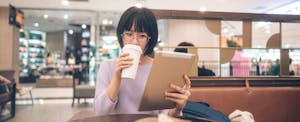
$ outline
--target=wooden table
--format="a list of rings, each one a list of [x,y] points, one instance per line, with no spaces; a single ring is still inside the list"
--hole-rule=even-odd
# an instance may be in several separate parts
[[[71,122],[158,122],[158,120],[157,115],[145,114],[118,114],[110,115],[98,116],[94,114],[94,115],[91,113],[84,113],[80,114],[76,114],[68,121]],[[176,118],[171,117],[170,119],[174,122],[187,122],[187,121],[182,119]],[[203,122],[208,122],[206,121],[200,121]],[[83,115],[84,114],[86,115]]]
[[[115,115],[96,116],[92,116],[80,119],[72,120],[68,121],[71,122],[132,122],[143,118],[152,117],[156,117],[155,115],[143,114],[117,114]]]

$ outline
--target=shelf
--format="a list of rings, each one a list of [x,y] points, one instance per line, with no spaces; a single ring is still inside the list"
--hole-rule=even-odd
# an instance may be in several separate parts
[[[43,40],[30,39],[29,42],[29,44],[42,44],[44,47],[46,44],[46,42],[42,41]]]
[[[30,66],[43,66],[45,64],[43,63],[35,63],[33,64],[28,65]]]
[[[21,43],[28,43],[27,39],[23,38],[20,38],[19,41]]]
[[[44,59],[44,57],[30,57],[28,58],[35,59]]]
[[[34,45],[30,44],[29,43],[28,48],[37,48],[44,49],[46,47],[42,45]]]
[[[81,47],[85,47],[89,48],[91,46],[87,45],[81,45]]]
[[[44,47],[28,47],[30,51],[31,50],[44,50]]]
[[[29,70],[29,67],[31,67],[31,69],[37,69],[41,66],[45,65],[46,61],[45,62],[44,56],[46,51],[45,50],[46,43],[45,41],[46,33],[38,31],[31,31],[25,30],[25,31],[21,33],[21,34],[25,35],[19,38],[20,45],[19,48],[19,57],[20,65],[19,63],[20,68],[20,72],[23,74],[20,76],[26,76],[31,75],[30,72],[23,72]],[[26,67],[25,65],[26,62]]]
[[[19,66],[20,66],[19,68],[20,72],[19,76],[22,77],[27,77],[29,76],[28,71],[28,67],[25,67],[25,65],[29,63],[28,61],[29,57],[28,59],[29,56],[28,51],[28,40],[26,38],[20,37],[19,40],[20,43],[19,48]]]

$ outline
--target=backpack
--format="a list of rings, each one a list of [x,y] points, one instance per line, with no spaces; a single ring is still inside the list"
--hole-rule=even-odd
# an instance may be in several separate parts
[[[187,101],[186,105],[183,110],[183,118],[195,118],[191,121],[195,122],[193,121],[202,121],[203,118],[207,120],[203,120],[203,122],[230,122],[230,119],[221,112],[210,107],[207,103],[201,102],[197,102]],[[200,119],[197,120],[197,117],[202,119],[198,120]]]

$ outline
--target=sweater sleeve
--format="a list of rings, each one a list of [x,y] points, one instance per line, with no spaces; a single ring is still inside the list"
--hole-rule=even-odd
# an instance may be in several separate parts
[[[106,115],[112,112],[114,109],[116,105],[118,100],[117,100],[114,102],[112,102],[107,94],[106,90],[108,86],[110,83],[113,71],[111,71],[112,68],[109,61],[104,61],[100,66],[99,71],[98,69],[97,77],[96,82],[97,80],[96,87],[94,101],[94,111],[99,115]]]

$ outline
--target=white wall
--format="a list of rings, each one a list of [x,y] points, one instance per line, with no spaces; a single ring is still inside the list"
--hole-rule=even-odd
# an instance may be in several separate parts
[[[300,48],[300,30],[299,32],[300,27],[300,23],[283,23],[282,26],[282,47],[285,48]]]
[[[196,46],[203,47],[218,47],[219,36],[212,33],[208,30],[203,20],[180,20],[170,19],[168,25],[168,38],[169,46],[175,46],[179,43],[183,41],[187,41],[192,43]]]
[[[16,83],[18,83],[19,75],[19,60],[18,56],[19,50],[19,29],[13,26],[8,24],[9,16],[9,8],[7,7],[0,7],[0,28],[1,26],[0,35],[0,70],[14,70],[14,78],[16,81]]]
[[[264,25],[257,27],[257,22],[253,22],[252,25],[252,47],[255,48],[266,48],[267,43],[270,37],[275,34],[280,32],[279,25],[279,23],[273,23],[268,25]],[[269,26],[270,29],[266,29],[265,26]],[[265,32],[268,30],[271,32],[269,33]]]

